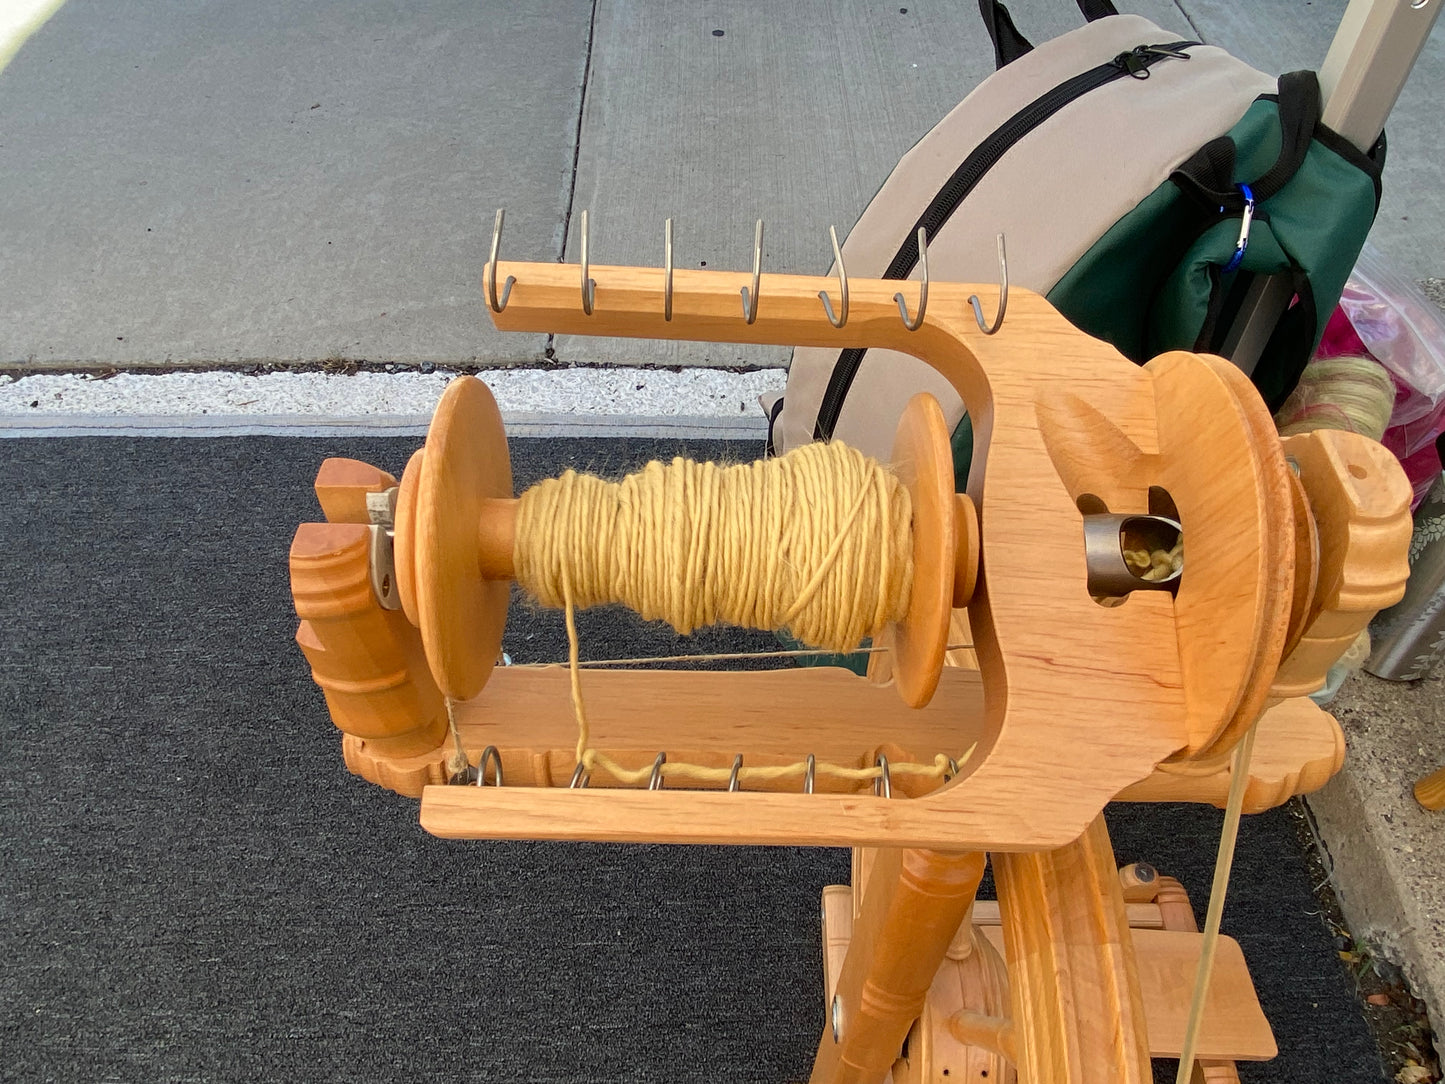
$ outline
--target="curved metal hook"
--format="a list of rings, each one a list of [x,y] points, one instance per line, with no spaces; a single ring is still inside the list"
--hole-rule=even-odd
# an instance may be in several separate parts
[[[568,788],[575,789],[579,789],[586,788],[590,782],[590,772],[586,771],[585,762],[579,761],[576,766],[570,783]]]
[[[647,789],[654,792],[663,788],[663,775],[662,768],[666,761],[666,753],[663,751],[658,753],[653,765]]]
[[[917,331],[922,325],[927,307],[929,288],[929,277],[927,259],[927,235],[924,226],[917,229],[918,263],[921,270],[920,301],[916,316],[910,318],[905,300],[901,292],[894,294],[905,327],[910,331]]]
[[[815,755],[810,753],[807,758],[803,789],[804,793],[810,795],[814,793],[816,769],[816,762]]]
[[[668,323],[672,319],[673,285],[673,219],[668,217],[665,221],[664,238],[665,257],[664,318]]]
[[[743,763],[743,754],[740,753],[735,755],[729,778],[727,789],[730,792],[738,792],[740,788],[739,774]]]
[[[873,793],[884,798],[892,798],[890,770],[888,759],[881,751],[876,757],[875,766],[881,768],[881,775],[874,780]]]
[[[596,285],[589,275],[589,242],[588,211],[584,209],[581,213],[580,230],[581,275],[582,307],[585,315],[592,315],[595,301],[595,289]]]
[[[500,313],[505,309],[511,289],[516,280],[512,275],[506,278],[500,300],[498,298],[496,277],[499,247],[504,219],[504,209],[499,208],[496,215],[487,274],[487,292],[489,305],[493,312]]]
[[[756,319],[759,296],[760,274],[764,225],[763,220],[759,219],[756,224],[752,278],[750,295],[748,287],[742,287],[741,293],[746,324],[752,325]]]
[[[835,328],[843,328],[848,318],[849,302],[848,283],[846,271],[837,236],[835,227],[830,226],[830,235],[840,287],[841,302],[839,311],[836,316],[830,300],[825,291],[820,291],[818,295],[823,304],[828,319]]]
[[[980,301],[976,295],[971,295],[968,300],[973,309],[980,330],[987,335],[995,334],[1002,326],[1006,312],[1008,296],[1008,278],[1004,235],[1000,233],[997,238],[997,245],[1001,285],[997,313],[992,325],[985,322]]]
[[[477,769],[476,786],[481,787],[485,785],[487,764],[490,760],[495,766],[495,785],[499,787],[503,786],[503,771],[502,762],[499,751],[495,745],[489,745],[481,753]]]

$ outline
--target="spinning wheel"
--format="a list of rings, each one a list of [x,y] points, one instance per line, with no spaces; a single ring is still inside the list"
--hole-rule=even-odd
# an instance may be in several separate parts
[[[1320,432],[1281,443],[1249,381],[1220,359],[1176,352],[1140,368],[1068,326],[1039,296],[1014,290],[1002,327],[980,328],[968,299],[990,288],[932,283],[926,313],[900,321],[892,283],[852,280],[841,316],[820,304],[834,279],[591,266],[584,309],[575,266],[495,262],[487,270],[494,322],[503,329],[905,350],[931,363],[958,388],[975,422],[976,448],[967,497],[952,492],[948,439],[936,404],[922,396],[909,406],[882,482],[907,488],[911,580],[870,681],[836,669],[692,673],[657,670],[577,673],[558,666],[497,668],[510,580],[534,543],[521,534],[501,418],[489,391],[472,377],[453,381],[401,481],[352,461],[327,461],[316,484],[329,523],[302,525],[290,554],[302,645],[338,726],[352,771],[421,801],[422,826],[448,837],[825,845],[854,847],[855,885],[825,895],[828,1018],[813,1071],[815,1081],[940,1079],[988,1069],[990,1081],[1145,1081],[1152,1056],[1269,1057],[1274,1049],[1236,945],[1219,938],[1218,962],[1191,1014],[1187,976],[1215,955],[1219,894],[1202,937],[1135,872],[1121,882],[1100,812],[1110,800],[1231,802],[1231,811],[1266,808],[1320,785],[1339,767],[1344,745],[1333,719],[1302,699],[1371,615],[1404,587],[1409,487],[1388,453],[1362,438]],[[1185,568],[1164,585],[1107,579],[1127,541],[1125,523],[1174,524],[1184,537]],[[979,671],[942,665],[952,629],[967,624]],[[999,903],[974,902],[986,855],[993,866]],[[449,786],[459,753],[480,770],[462,776],[505,785]]]

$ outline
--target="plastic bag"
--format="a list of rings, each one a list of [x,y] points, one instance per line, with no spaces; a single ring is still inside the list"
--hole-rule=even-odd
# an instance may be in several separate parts
[[[1389,426],[1400,431],[1405,456],[1413,455],[1434,442],[1445,420],[1445,313],[1409,280],[1391,269],[1376,248],[1366,243],[1345,288],[1339,305],[1370,353],[1393,374],[1401,388]]]
[[[1445,428],[1445,313],[1412,282],[1391,269],[1378,250],[1367,244],[1363,249],[1317,351],[1317,359],[1367,354],[1385,366],[1396,386],[1396,396],[1387,430],[1380,441],[1401,461],[1414,490],[1413,506],[1419,506],[1441,473],[1441,463],[1434,446],[1436,439]]]

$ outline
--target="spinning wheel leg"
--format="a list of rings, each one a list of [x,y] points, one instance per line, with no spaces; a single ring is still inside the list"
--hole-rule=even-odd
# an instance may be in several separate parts
[[[973,902],[986,863],[982,853],[948,854],[930,850],[889,848],[877,851],[859,912],[810,1078],[813,1084],[878,1084],[897,1059],[908,1032],[919,1015],[937,970]]]

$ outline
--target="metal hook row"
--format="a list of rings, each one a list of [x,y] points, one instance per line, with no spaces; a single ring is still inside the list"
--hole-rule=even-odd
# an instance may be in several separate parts
[[[894,295],[904,325],[910,331],[917,331],[924,322],[929,298],[928,240],[925,228],[920,226],[916,233],[920,287],[918,311],[910,317],[906,300],[901,292]],[[818,295],[830,324],[839,330],[846,325],[849,313],[848,278],[835,226],[829,229],[839,287],[839,303],[836,311],[827,291],[820,291]],[[1002,326],[1006,312],[1009,287],[1004,234],[997,236],[1000,290],[997,312],[991,323],[984,319],[981,303],[976,294],[968,298],[980,330],[987,335],[995,334]],[[499,248],[505,210],[499,209],[496,216],[486,283],[488,303],[493,312],[500,313],[505,309],[515,277],[507,276],[499,298],[496,279]],[[756,321],[759,302],[764,222],[759,218],[755,228],[751,285],[741,288],[743,316],[749,326]],[[588,211],[582,210],[580,224],[580,269],[582,310],[587,315],[593,315],[597,285],[590,275]],[[663,312],[665,321],[671,321],[673,313],[673,218],[664,222],[664,285]]]
[[[470,783],[474,780],[477,787],[485,786],[488,763],[494,766],[494,786],[504,786],[503,766],[500,753],[496,745],[489,745],[483,749],[477,767],[458,774],[454,781]],[[873,783],[873,795],[888,798],[892,797],[890,768],[887,756],[880,752],[875,758],[874,767],[881,769],[881,774]],[[652,766],[647,789],[653,791],[663,789],[663,768],[667,759],[665,751],[659,751]],[[572,773],[569,789],[581,789],[590,786],[591,774],[580,760]],[[816,765],[815,755],[811,753],[807,756],[803,787],[803,794],[815,793]],[[743,754],[739,753],[734,757],[727,787],[729,793],[740,792],[740,774],[743,764]],[[959,765],[956,759],[949,757],[945,781],[959,775]]]
[[[891,781],[887,757],[880,752],[875,761],[875,767],[881,768],[882,773],[874,785],[874,794],[891,798]],[[654,760],[647,787],[650,792],[663,789],[663,768],[667,759],[665,751],[660,751]],[[815,793],[816,767],[816,756],[810,753],[807,757],[802,793],[811,794]],[[740,792],[740,774],[743,764],[743,753],[735,754],[726,790],[730,793]],[[574,789],[586,788],[590,783],[591,774],[580,760],[574,769],[569,788]],[[956,762],[950,758],[949,763],[955,775],[957,770]],[[500,770],[498,776],[500,786]]]

